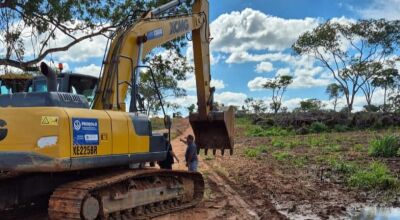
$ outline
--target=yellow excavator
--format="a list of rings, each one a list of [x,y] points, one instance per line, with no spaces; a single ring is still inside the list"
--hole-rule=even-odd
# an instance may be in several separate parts
[[[202,175],[196,172],[172,171],[144,167],[143,164],[165,160],[169,147],[167,135],[153,133],[149,118],[141,113],[141,101],[139,87],[141,70],[145,69],[151,73],[152,69],[140,63],[153,48],[192,32],[198,103],[198,113],[190,115],[189,119],[195,135],[197,147],[208,150],[233,150],[233,134],[234,114],[232,108],[224,112],[215,111],[213,104],[214,89],[210,87],[210,63],[209,44],[210,40],[209,23],[209,0],[194,0],[190,14],[164,15],[181,4],[182,0],[175,0],[146,13],[136,22],[119,28],[112,39],[103,63],[102,73],[95,89],[93,101],[91,105],[84,95],[61,89],[60,80],[51,68],[44,63],[40,65],[41,71],[46,78],[47,92],[35,91],[0,95],[0,211],[5,211],[36,202],[43,199],[48,200],[48,214],[51,219],[145,219],[194,206],[202,200],[204,189],[204,181]],[[124,103],[129,90],[131,101],[128,107]],[[166,127],[171,128],[170,120],[166,117]],[[155,89],[158,82],[154,81]]]

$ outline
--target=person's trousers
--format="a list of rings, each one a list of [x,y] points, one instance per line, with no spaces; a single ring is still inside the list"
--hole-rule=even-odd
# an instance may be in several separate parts
[[[196,161],[193,161],[189,163],[188,170],[192,172],[197,172],[198,163],[197,159]]]

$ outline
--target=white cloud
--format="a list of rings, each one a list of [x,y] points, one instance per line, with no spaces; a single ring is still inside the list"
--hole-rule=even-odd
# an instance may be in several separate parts
[[[285,19],[264,14],[263,12],[253,9],[247,8],[240,12],[236,11],[220,15],[216,20],[211,23],[211,33],[214,38],[212,42],[211,42],[213,50],[226,53],[231,53],[240,51],[255,50],[259,50],[282,51],[288,48],[293,44],[300,34],[317,26],[318,24],[318,19],[313,18],[295,19]]]
[[[91,39],[85,40],[71,47],[68,51],[56,53],[52,55],[63,62],[79,62],[86,61],[91,58],[102,58],[105,52],[107,39],[103,36],[99,36]],[[57,39],[57,45],[64,45],[71,41],[65,36]]]
[[[226,106],[231,106],[229,105],[237,106],[241,106],[245,104],[245,102],[244,102],[247,97],[247,95],[243,93],[228,92],[224,92],[222,93],[216,93],[214,97],[216,102],[223,104]]]
[[[331,83],[332,83],[332,79],[330,75],[325,73],[323,67],[314,67],[312,68],[296,68],[293,74],[291,68],[282,68],[277,71],[276,76],[289,75],[293,76],[293,83],[288,88],[295,89],[307,88],[318,87],[322,87],[326,86]],[[255,77],[254,79],[249,81],[247,85],[251,92],[252,91],[263,90],[263,85],[272,78],[260,77]]]
[[[178,81],[178,87],[184,89],[188,91],[195,91],[196,89],[196,83],[195,79],[193,75],[190,76],[185,80]]]
[[[294,72],[294,76],[293,83],[288,87],[293,88],[303,88],[322,87],[326,86],[331,83],[332,83],[332,80],[331,75],[327,74],[324,72],[324,68],[320,67],[315,67],[311,68],[297,68]]]
[[[193,74],[189,74],[191,75],[188,75],[186,80],[180,81],[178,81],[178,87],[181,88],[182,88],[188,91],[195,91],[196,89],[196,82],[195,77]],[[211,82],[211,86],[216,88],[217,90],[219,89],[223,89],[225,88],[225,84],[223,80],[216,79],[212,79]]]
[[[186,53],[186,57],[189,62],[193,64],[194,60],[193,62],[194,57],[193,50],[193,46],[192,42],[188,42],[187,47]],[[224,58],[224,56],[220,54],[219,53],[216,57],[212,52],[212,48],[210,48],[210,64],[213,65],[218,64],[220,60]]]
[[[266,61],[262,62],[258,64],[257,63],[256,70],[254,70],[258,73],[263,73],[270,72],[274,70],[273,64],[269,62],[264,62]]]
[[[248,89],[249,87],[250,91],[254,91],[261,90],[263,89],[263,85],[269,80],[269,78],[261,77],[256,77],[256,78],[248,82]]]
[[[87,66],[78,67],[74,68],[74,72],[77,73],[98,77],[100,73],[101,67],[94,64],[91,64]]]
[[[400,15],[400,0],[373,0],[372,4],[369,4],[369,6],[365,8],[361,9],[356,9],[357,12],[364,18],[373,18],[377,19],[382,18],[393,20],[399,19]]]
[[[84,40],[74,45],[66,51],[55,52],[47,56],[46,59],[55,59],[59,60],[64,63],[69,62],[79,62],[86,61],[91,58],[99,58],[103,57],[105,50],[107,41],[106,37],[102,36],[97,36],[92,38]],[[41,48],[40,42],[43,42],[48,36],[43,34],[39,35],[36,40],[35,38],[32,39],[31,27],[25,26],[21,34],[25,49],[25,58],[28,59],[38,56],[39,51]],[[75,40],[66,35],[57,29],[54,34],[56,37],[55,39],[51,39],[46,47],[44,47],[44,51],[50,48],[63,47],[69,44]],[[89,34],[83,31],[79,31],[74,33],[74,37],[78,38]],[[71,26],[79,25],[83,21],[76,21],[73,23],[65,23],[64,25],[73,27]],[[18,22],[19,25],[22,22]]]
[[[244,105],[244,101],[247,97],[247,95],[243,93],[229,92],[224,92],[222,93],[215,93],[214,98],[215,102],[217,102],[226,106],[232,105],[237,106],[239,106]],[[182,107],[187,107],[191,105],[192,104],[196,104],[197,102],[197,96],[191,95],[188,96],[175,98],[173,98],[167,99],[167,101],[178,105]]]
[[[191,95],[187,95],[189,96],[179,97],[168,98],[166,101],[171,103],[176,104],[180,106],[185,108],[191,106],[189,105],[196,104],[197,102],[197,96]]]
[[[223,80],[213,79],[215,80],[211,80],[211,87],[215,87],[217,90],[220,89],[224,89],[225,87],[224,81]]]
[[[276,74],[276,76],[279,76],[290,75],[290,68],[282,68],[278,70]]]
[[[283,105],[281,106],[286,107],[287,107],[289,111],[291,111],[296,108],[299,107],[301,101],[305,100],[301,98],[291,98],[293,99],[289,99],[287,100],[283,99]]]

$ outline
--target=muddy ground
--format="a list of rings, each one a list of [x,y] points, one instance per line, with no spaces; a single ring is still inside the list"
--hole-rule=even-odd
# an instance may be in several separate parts
[[[198,206],[194,208],[156,218],[157,220],[182,219],[198,220],[205,219],[350,219],[360,207],[370,205],[386,205],[398,207],[400,195],[398,191],[392,190],[375,191],[358,189],[347,186],[341,175],[325,162],[332,159],[339,160],[354,161],[360,164],[368,164],[375,160],[367,155],[366,151],[369,142],[373,137],[382,133],[389,133],[400,134],[399,129],[395,129],[376,132],[356,132],[320,134],[276,137],[250,137],[246,133],[248,127],[239,124],[236,129],[235,142],[236,142],[234,155],[216,156],[200,154],[200,170],[206,181],[206,190],[203,202]],[[185,145],[178,140],[192,133],[187,120],[181,120],[174,124],[174,132],[176,137],[172,142],[174,150],[180,159],[180,163],[174,163],[174,169],[186,170],[184,159]],[[400,164],[398,158],[389,158],[381,161],[388,165],[392,173],[396,175],[400,173]],[[23,218],[32,220],[47,219],[45,208]],[[249,149],[259,149],[263,149],[254,155],[249,153]]]
[[[185,219],[189,216],[195,219],[353,219],[364,206],[381,206],[400,207],[400,194],[398,188],[382,189],[365,189],[349,186],[348,180],[341,171],[341,166],[349,166],[353,164],[362,167],[378,161],[388,167],[391,175],[396,178],[400,172],[400,161],[398,157],[390,158],[375,158],[368,155],[368,147],[371,140],[378,136],[389,135],[400,135],[400,128],[374,131],[356,131],[340,133],[328,133],[304,135],[294,135],[259,137],[251,137],[247,134],[248,128],[239,123],[236,129],[235,142],[236,142],[234,155],[201,155],[200,169],[207,181],[207,190],[204,201],[199,207],[179,213],[175,213],[159,219]],[[178,155],[183,159],[184,146],[175,139],[173,146]],[[260,149],[264,149],[255,156],[248,153],[249,149]],[[182,163],[174,165],[176,169],[185,169]],[[187,129],[182,136],[191,133],[191,129]],[[331,164],[339,164],[337,168]],[[355,171],[349,171],[348,175]]]

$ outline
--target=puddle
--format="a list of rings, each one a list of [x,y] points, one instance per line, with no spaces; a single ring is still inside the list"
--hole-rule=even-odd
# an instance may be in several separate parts
[[[366,207],[359,211],[361,212],[353,217],[352,216],[352,220],[396,220],[400,219],[400,208],[377,207]]]

